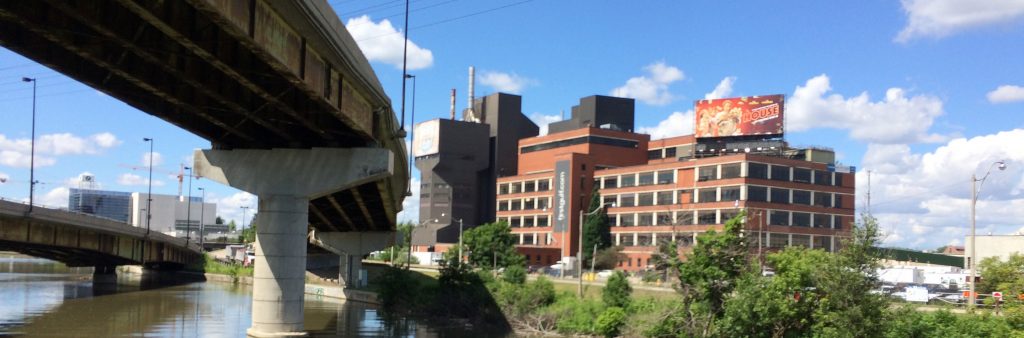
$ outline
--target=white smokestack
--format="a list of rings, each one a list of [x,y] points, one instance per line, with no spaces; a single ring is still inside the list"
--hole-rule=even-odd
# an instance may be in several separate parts
[[[479,122],[473,110],[475,95],[474,87],[475,83],[475,69],[472,65],[469,68],[468,95],[468,110],[469,120],[475,122]]]
[[[450,118],[451,120],[455,120],[456,107],[456,89],[452,87],[451,91],[450,100]]]

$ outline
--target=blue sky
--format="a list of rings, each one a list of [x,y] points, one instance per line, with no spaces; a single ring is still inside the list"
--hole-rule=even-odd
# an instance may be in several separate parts
[[[1009,169],[992,174],[980,196],[978,225],[981,232],[1007,234],[1024,230],[1024,51],[1024,6],[1020,0],[991,1],[981,5],[969,0],[821,2],[541,1],[501,0],[489,1],[413,0],[410,18],[410,73],[417,76],[416,121],[448,116],[450,88],[457,88],[457,109],[465,108],[468,66],[477,67],[477,96],[500,91],[523,94],[523,112],[541,124],[555,120],[585,95],[615,94],[637,98],[637,129],[663,137],[692,132],[692,101],[707,97],[786,94],[787,140],[796,145],[817,145],[835,148],[844,163],[858,166],[858,209],[866,211],[867,169],[872,171],[872,212],[881,219],[888,244],[925,249],[962,241],[968,223],[971,173],[983,174],[993,160],[1007,159]],[[39,76],[38,135],[49,135],[53,145],[37,154],[51,161],[37,167],[41,201],[58,205],[71,180],[84,172],[94,173],[104,189],[145,190],[145,172],[139,168],[148,149],[142,137],[154,137],[162,162],[154,173],[155,192],[175,194],[178,184],[171,176],[196,148],[209,148],[209,143],[5,50],[0,50],[0,177],[9,177],[0,187],[2,198],[26,198],[28,176],[21,145],[28,140],[31,89],[19,77]],[[330,1],[370,60],[398,111],[401,89],[401,1],[342,0]],[[256,204],[253,196],[200,179],[192,185],[206,187],[226,218],[240,218],[239,206]],[[415,209],[401,217],[415,218]],[[411,88],[407,112],[411,113]]]

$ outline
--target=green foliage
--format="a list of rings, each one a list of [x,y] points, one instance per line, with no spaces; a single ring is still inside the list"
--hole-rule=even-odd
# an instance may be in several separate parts
[[[933,312],[921,312],[909,306],[888,311],[879,336],[895,338],[910,337],[1024,337],[1024,332],[1014,330],[1005,318],[986,314],[957,315],[945,310],[941,310]]]
[[[215,220],[215,224],[220,225],[224,224],[224,219],[222,217],[218,216],[217,216]]]
[[[204,259],[198,263],[186,267],[187,270],[206,273],[226,275],[231,276],[234,282],[238,282],[239,277],[253,275],[253,266],[244,267],[239,264],[224,263],[216,260],[208,254],[204,253]]]
[[[386,310],[393,311],[397,309],[409,309],[408,306],[415,303],[420,288],[420,284],[418,280],[412,277],[412,272],[405,270],[393,268],[387,268],[378,278],[375,282],[382,307]]]
[[[605,307],[600,301],[590,298],[580,299],[569,293],[564,293],[559,296],[554,304],[545,310],[556,319],[555,328],[559,333],[566,334],[584,334],[591,335],[596,333],[595,319],[604,312]]]
[[[608,281],[602,291],[602,299],[606,306],[624,308],[628,307],[630,302],[632,289],[625,274],[621,271],[615,271],[613,275],[609,277]]]
[[[533,312],[552,304],[555,300],[556,296],[553,283],[542,277],[528,284],[496,283],[493,290],[497,302],[505,312],[506,316],[518,318],[523,317]]]
[[[231,220],[228,224],[228,228],[229,232],[233,232],[236,231],[237,227],[237,226],[234,220]]]
[[[463,235],[463,242],[468,255],[468,264],[478,267],[491,267],[496,261],[497,267],[507,267],[515,265],[525,265],[525,258],[515,250],[516,238],[511,233],[510,227],[504,222],[496,222],[481,225],[465,231]]]
[[[597,334],[606,337],[613,337],[618,336],[623,325],[625,324],[627,316],[624,310],[619,307],[609,307],[598,317],[595,323],[595,330]]]
[[[627,258],[622,252],[622,246],[613,246],[598,251],[595,258],[594,267],[599,270],[614,269],[620,261],[622,261]]]
[[[525,283],[526,279],[526,271],[524,267],[517,265],[507,267],[502,274],[503,280],[508,283],[513,284],[521,285]]]
[[[979,264],[979,269],[982,279],[978,286],[978,293],[990,293],[994,291],[999,291],[1004,293],[1004,295],[1016,295],[1024,293],[1024,255],[1018,253],[1014,253],[1005,261],[1001,260],[997,257],[990,257],[982,260]]]
[[[675,273],[682,264],[682,260],[678,252],[678,244],[675,240],[668,242],[663,242],[658,246],[658,250],[652,254],[650,261],[653,266],[655,271],[659,272],[664,278],[667,281],[669,277],[675,277]]]
[[[256,224],[250,224],[248,228],[242,229],[241,236],[243,243],[251,243],[256,241]]]
[[[610,222],[605,208],[601,208],[603,201],[596,185],[592,193],[589,207],[587,211],[602,209],[593,215],[585,216],[586,219],[583,225],[582,244],[583,261],[585,265],[589,264],[594,255],[594,248],[596,243],[598,251],[611,246]]]

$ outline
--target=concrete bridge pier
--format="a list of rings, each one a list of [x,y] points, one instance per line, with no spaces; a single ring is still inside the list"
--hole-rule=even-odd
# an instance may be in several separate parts
[[[93,285],[107,285],[116,284],[117,280],[116,267],[112,266],[101,265],[99,266],[95,266],[92,278],[93,280]]]
[[[315,148],[311,149],[275,149],[197,150],[194,157],[197,174],[207,178],[258,195],[259,209],[254,223],[257,235],[253,282],[252,326],[246,332],[251,337],[304,336],[304,292],[309,200],[387,177],[393,172],[393,158],[389,150],[376,148]]]
[[[322,232],[314,230],[310,236],[310,242],[340,256],[339,273],[339,282],[342,288],[346,288],[363,286],[368,281],[359,279],[359,273],[362,268],[362,259],[366,254],[383,249],[392,244],[395,237],[395,232]]]

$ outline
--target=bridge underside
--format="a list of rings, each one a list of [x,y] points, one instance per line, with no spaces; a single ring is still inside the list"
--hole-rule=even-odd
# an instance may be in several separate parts
[[[117,0],[94,1],[37,0],[39,1],[0,1],[0,44],[152,115],[176,125],[210,141],[215,149],[237,149],[386,147],[398,155],[404,153],[404,145],[394,139],[394,118],[387,100],[367,83],[376,83],[375,76],[357,61],[346,60],[343,43],[355,43],[349,40],[338,42],[324,37],[323,28],[290,17],[304,11],[289,1],[222,1],[218,0],[146,1]],[[395,178],[368,183],[309,201],[310,224],[323,231],[392,231],[406,186],[404,156],[396,156]]]

